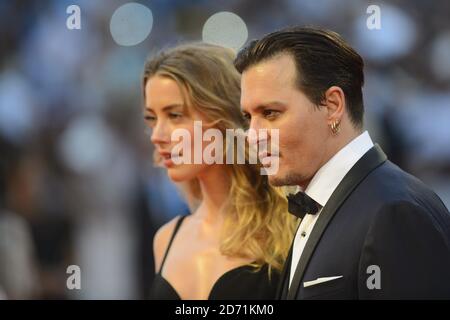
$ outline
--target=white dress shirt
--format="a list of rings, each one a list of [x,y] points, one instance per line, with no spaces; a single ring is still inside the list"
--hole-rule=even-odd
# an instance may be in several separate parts
[[[367,131],[366,131],[353,140],[332,157],[329,161],[318,170],[307,187],[305,193],[319,204],[323,208],[339,184],[350,170],[367,151],[371,149],[374,145]],[[317,220],[322,210],[321,209],[315,215],[307,214],[302,220],[295,236],[291,263],[290,278],[289,286],[290,286],[297,266],[305,246]]]

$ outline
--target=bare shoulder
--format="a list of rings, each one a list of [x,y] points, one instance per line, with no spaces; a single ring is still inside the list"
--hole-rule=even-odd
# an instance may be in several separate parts
[[[171,237],[174,231],[177,221],[182,217],[177,216],[159,228],[154,237],[153,242],[153,249],[155,264],[155,271],[157,272],[160,268],[163,258]]]

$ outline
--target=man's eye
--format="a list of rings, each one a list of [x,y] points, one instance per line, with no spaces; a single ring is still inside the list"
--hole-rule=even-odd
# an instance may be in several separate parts
[[[263,111],[263,116],[268,119],[272,119],[279,115],[279,111],[267,109]]]

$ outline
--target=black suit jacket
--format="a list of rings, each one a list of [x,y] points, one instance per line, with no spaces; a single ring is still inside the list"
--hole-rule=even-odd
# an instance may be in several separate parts
[[[406,173],[387,159],[378,144],[367,152],[346,175],[332,195],[322,211],[307,242],[297,267],[291,286],[288,290],[291,261],[291,253],[286,262],[279,289],[278,297],[282,299],[407,299],[450,298],[450,213],[437,195],[416,178]],[[341,278],[306,287],[303,282],[333,276],[342,276]]]

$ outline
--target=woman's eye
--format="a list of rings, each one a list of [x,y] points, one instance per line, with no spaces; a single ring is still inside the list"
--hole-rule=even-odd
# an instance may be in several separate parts
[[[154,116],[146,115],[144,118],[145,120],[150,121],[151,121],[151,122],[156,120],[156,117]]]
[[[252,120],[251,119],[251,115],[248,113],[243,113],[243,117],[248,121]]]
[[[145,116],[144,117],[144,118],[149,125],[151,126],[156,122],[156,118],[155,116],[147,115]]]
[[[174,119],[179,119],[183,117],[183,114],[181,113],[169,113],[169,118]]]
[[[269,119],[274,118],[279,114],[279,111],[267,109],[263,111],[263,113],[264,117]]]

